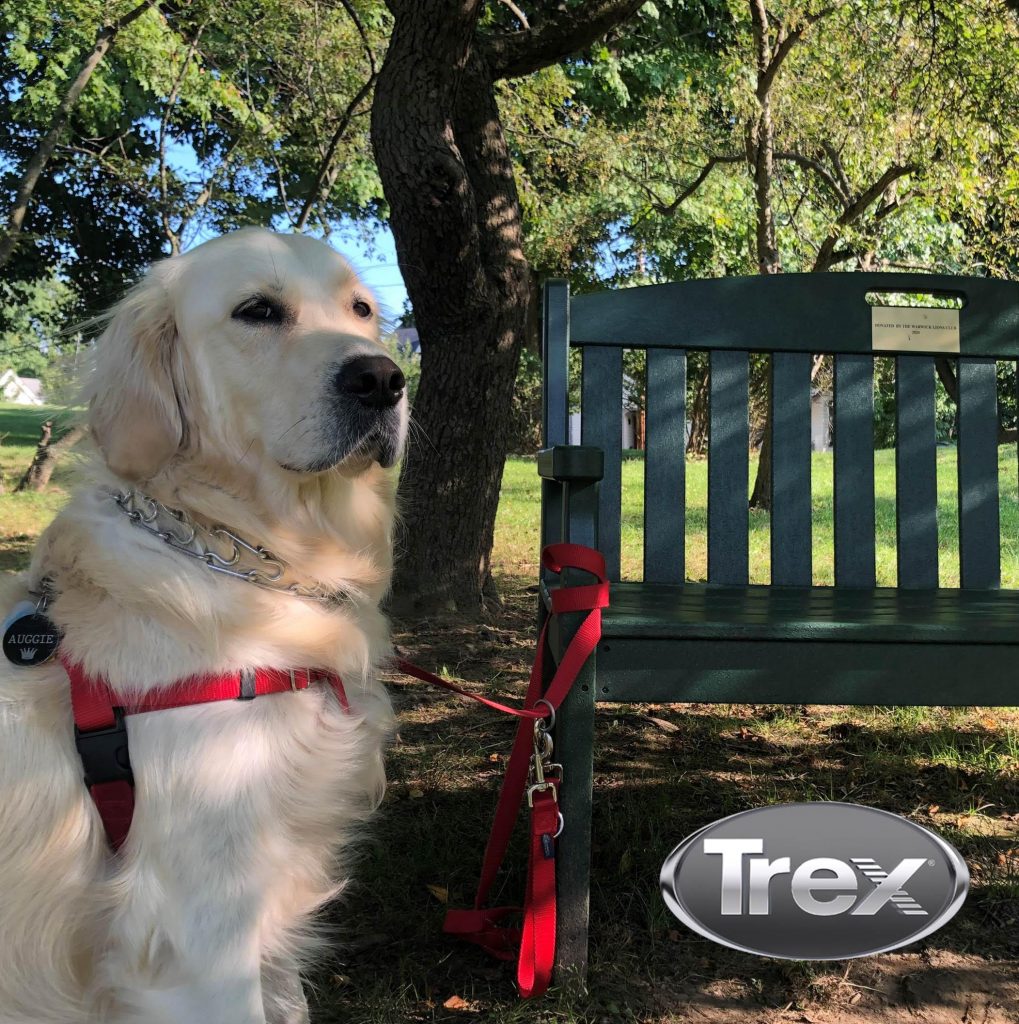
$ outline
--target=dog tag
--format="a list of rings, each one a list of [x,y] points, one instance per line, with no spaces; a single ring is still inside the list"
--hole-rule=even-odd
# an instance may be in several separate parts
[[[36,611],[36,604],[25,601],[15,606],[4,622],[2,645],[4,654],[11,663],[19,667],[29,667],[45,663],[53,656],[59,645],[60,635],[56,627],[47,616]]]

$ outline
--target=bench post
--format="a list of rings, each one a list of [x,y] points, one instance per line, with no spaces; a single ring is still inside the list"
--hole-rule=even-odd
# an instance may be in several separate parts
[[[593,769],[594,711],[596,692],[595,653],[589,658],[559,710],[554,733],[554,759],[564,766],[559,792],[565,827],[557,846],[557,932],[555,982],[567,989],[584,991],[587,971]],[[545,284],[543,308],[543,437],[546,447],[538,456],[538,470],[542,480],[541,547],[563,540],[598,548],[598,486],[603,474],[603,453],[597,448],[569,445],[568,355],[569,351],[569,282],[557,280]],[[563,615],[550,624],[549,655],[545,660],[546,686],[559,656],[568,644],[585,616],[581,613]],[[558,581],[564,586],[589,582],[586,573],[568,569]],[[540,594],[538,616],[539,635],[549,614],[544,597]]]
[[[594,715],[596,694],[596,651],[588,659],[558,711],[554,733],[554,760],[564,766],[558,795],[565,825],[557,847],[557,934],[555,975],[557,984],[572,991],[584,991],[587,970],[593,771]],[[563,510],[560,532],[555,539],[596,547],[598,538],[598,494],[603,462],[601,450],[584,446],[562,446],[540,452],[538,466],[544,484],[559,488]],[[550,623],[550,657],[545,664],[557,662],[587,613],[568,613]],[[588,573],[576,569],[564,571],[559,579],[563,586],[591,583]]]

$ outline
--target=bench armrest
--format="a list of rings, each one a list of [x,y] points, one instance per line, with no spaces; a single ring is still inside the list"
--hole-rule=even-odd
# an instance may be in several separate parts
[[[599,447],[578,445],[558,445],[539,451],[537,461],[538,475],[544,479],[564,483],[568,482],[585,483],[600,481],[603,477],[604,457],[603,452]]]
[[[598,492],[603,475],[604,457],[602,449],[592,446],[557,445],[538,452],[538,472],[542,480],[541,534],[543,547],[556,542],[564,541],[598,547]],[[563,578],[562,583],[572,582]],[[568,571],[567,576],[576,575]]]

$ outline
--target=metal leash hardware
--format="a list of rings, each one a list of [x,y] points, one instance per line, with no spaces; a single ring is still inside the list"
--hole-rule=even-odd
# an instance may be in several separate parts
[[[225,526],[205,527],[194,521],[186,511],[169,507],[150,497],[134,490],[112,492],[115,503],[134,524],[143,528],[177,551],[202,562],[211,570],[277,593],[284,593],[334,607],[354,597],[350,592],[330,591],[318,584],[310,585],[297,583],[283,584],[279,583],[286,571],[287,563],[266,548],[250,543]],[[214,549],[203,536],[228,542],[229,550],[225,555]],[[183,528],[183,534],[171,528],[160,528],[158,520],[161,513]],[[238,566],[244,552],[258,559],[259,566],[243,569]]]
[[[558,805],[558,792],[556,784],[562,780],[563,772],[563,765],[552,761],[554,746],[552,732],[555,722],[555,710],[548,701],[541,699],[534,705],[543,704],[549,709],[549,717],[536,718],[533,723],[532,751],[528,772],[527,805],[533,808],[535,793],[549,791]],[[558,828],[552,838],[557,838],[562,834],[564,827],[564,819],[561,810],[556,812],[558,817]]]

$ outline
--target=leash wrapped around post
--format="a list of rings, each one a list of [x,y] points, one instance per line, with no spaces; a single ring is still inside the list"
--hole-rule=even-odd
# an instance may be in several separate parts
[[[593,548],[561,542],[542,550],[542,567],[558,575],[565,569],[578,569],[594,575],[599,582],[551,591],[552,614],[588,612],[562,657],[547,688],[542,692],[548,619],[540,636],[523,708],[513,708],[465,690],[406,661],[396,663],[402,672],[472,699],[521,719],[510,755],[482,865],[481,875],[472,910],[448,910],[443,930],[478,945],[500,959],[518,958],[517,982],[524,999],[544,993],[550,983],[555,954],[556,916],[555,842],[565,823],[558,804],[558,782],[551,759],[552,747],[550,730],[556,712],[601,637],[601,609],[609,605],[609,589],[603,556]],[[530,809],[529,862],[522,928],[507,927],[505,920],[522,908],[484,906],[504,856],[525,791]]]

